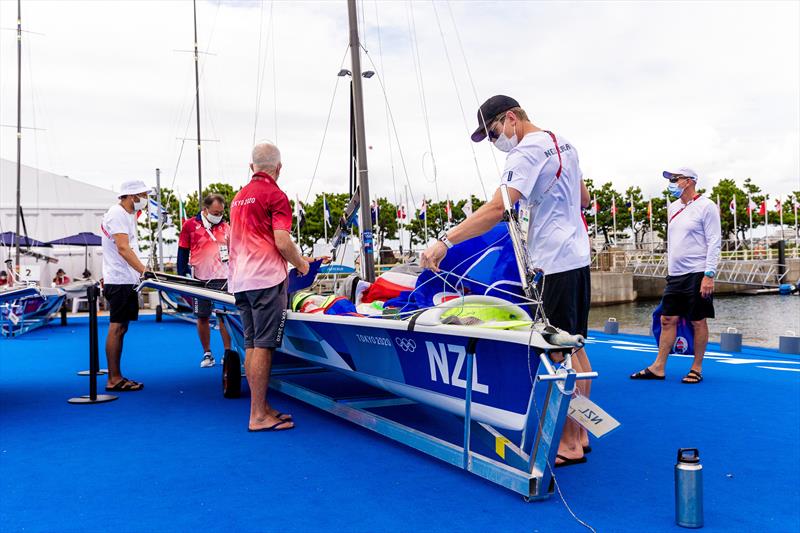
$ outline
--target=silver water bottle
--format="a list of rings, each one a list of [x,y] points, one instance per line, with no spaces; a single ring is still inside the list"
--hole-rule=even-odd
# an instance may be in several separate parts
[[[682,448],[678,450],[677,462],[675,466],[675,493],[676,523],[680,526],[690,528],[703,528],[703,498],[702,467],[700,463],[699,452],[697,448]]]

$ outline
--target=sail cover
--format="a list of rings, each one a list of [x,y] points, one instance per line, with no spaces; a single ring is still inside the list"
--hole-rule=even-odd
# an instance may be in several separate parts
[[[427,270],[418,277],[415,290],[404,292],[398,297],[387,301],[385,306],[398,308],[401,313],[410,312],[435,305],[449,297],[474,294],[494,296],[516,303],[525,303],[514,252],[506,223],[501,221],[490,231],[482,235],[455,245],[450,249],[440,265],[441,272],[437,273]]]

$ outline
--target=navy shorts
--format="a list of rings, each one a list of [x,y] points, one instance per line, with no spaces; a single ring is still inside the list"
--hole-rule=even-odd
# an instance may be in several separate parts
[[[109,319],[111,323],[125,323],[138,320],[139,306],[138,293],[132,284],[104,284],[103,294],[109,305],[110,318]]]
[[[193,311],[197,318],[208,318],[212,315],[213,306],[212,302],[209,300],[197,298],[193,298]],[[227,284],[227,279],[206,280],[205,283],[207,288],[217,290],[223,290]]]
[[[588,321],[591,298],[591,281],[590,268],[588,266],[554,274],[545,275],[542,297],[545,314],[552,325],[571,334],[588,335]]]
[[[682,275],[665,277],[667,282],[662,300],[662,316],[674,316],[685,317],[692,321],[696,321],[708,318],[715,318],[715,313],[712,297],[703,298],[700,292],[701,283],[704,276],[704,272],[697,272]]]
[[[287,283],[285,279],[281,284],[270,288],[245,291],[235,293],[235,302],[242,319],[245,348],[259,348],[274,349],[281,346],[287,311]]]

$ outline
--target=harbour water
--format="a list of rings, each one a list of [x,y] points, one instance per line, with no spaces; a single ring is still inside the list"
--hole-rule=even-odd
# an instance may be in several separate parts
[[[732,326],[743,334],[743,344],[777,349],[780,335],[785,335],[788,330],[800,335],[800,299],[797,295],[785,296],[775,294],[747,296],[743,295],[723,295],[715,297],[714,302],[716,318],[709,321],[710,341],[718,343],[721,332]],[[615,317],[620,324],[620,332],[649,335],[653,311],[658,304],[658,299],[606,306],[595,306],[590,311],[589,328],[601,330],[609,317]]]

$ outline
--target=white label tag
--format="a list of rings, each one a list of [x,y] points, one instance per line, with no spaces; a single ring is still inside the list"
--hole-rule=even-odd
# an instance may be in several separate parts
[[[220,245],[219,247],[219,251],[220,259],[222,263],[228,262],[229,258],[228,248],[227,245]]]
[[[10,322],[14,325],[18,325],[20,320],[18,316],[12,311],[8,311],[8,318]]]
[[[530,218],[530,211],[527,205],[522,206],[522,201],[518,213],[519,223],[522,238],[527,243],[528,232],[529,228]]]
[[[586,397],[575,394],[570,402],[569,409],[569,416],[588,431],[598,438],[602,437],[620,426],[620,423],[610,415]]]

